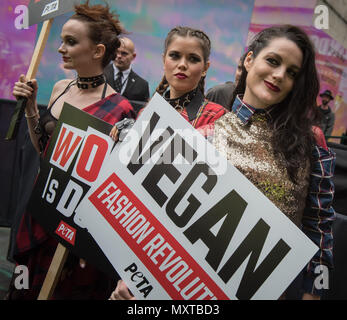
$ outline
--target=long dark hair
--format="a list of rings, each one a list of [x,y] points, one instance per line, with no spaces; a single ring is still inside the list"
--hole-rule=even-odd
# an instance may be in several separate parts
[[[203,31],[184,26],[178,26],[172,29],[171,29],[167,36],[165,40],[164,49],[164,55],[166,54],[169,46],[173,40],[175,36],[186,37],[196,37],[200,42],[203,53],[204,64],[208,62],[210,54],[211,48],[211,43],[209,38]],[[165,92],[169,85],[166,79],[165,74],[155,91],[162,95]],[[205,77],[201,77],[199,82],[198,87],[204,95],[205,91]]]
[[[302,167],[304,161],[311,158],[312,149],[314,142],[314,138],[312,126],[316,124],[317,118],[316,98],[319,92],[319,80],[315,64],[315,51],[313,45],[305,32],[297,27],[289,25],[271,27],[263,30],[256,35],[249,46],[247,52],[252,52],[253,58],[257,56],[261,50],[268,46],[271,40],[278,38],[286,38],[294,42],[301,49],[303,56],[302,66],[299,73],[295,79],[293,88],[286,98],[271,109],[270,114],[272,119],[270,123],[273,129],[273,145],[275,153],[280,153],[284,156],[288,173],[291,180],[296,183],[299,168]],[[239,81],[235,89],[232,101],[233,103],[237,95],[245,93],[246,85],[247,71],[243,65],[243,70]]]

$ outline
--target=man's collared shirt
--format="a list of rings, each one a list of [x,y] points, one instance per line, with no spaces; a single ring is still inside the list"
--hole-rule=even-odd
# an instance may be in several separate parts
[[[131,67],[130,67],[126,70],[122,71],[122,86],[120,94],[122,95],[124,92],[127,85],[128,80],[131,69]],[[114,78],[115,80],[118,76],[118,72],[120,71],[112,62],[112,64],[114,71]]]

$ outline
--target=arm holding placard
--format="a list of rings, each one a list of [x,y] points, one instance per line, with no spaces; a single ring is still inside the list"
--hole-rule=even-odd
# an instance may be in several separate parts
[[[125,118],[118,122],[117,122],[111,130],[109,135],[116,143],[119,139],[119,141],[123,141],[124,138],[129,131],[132,127],[134,125],[135,121],[134,119]]]
[[[37,152],[40,153],[39,149],[38,138],[35,133],[34,130],[38,123],[39,119],[39,112],[36,99],[38,87],[36,79],[31,79],[30,81],[22,74],[19,79],[15,84],[13,90],[13,95],[17,100],[22,102],[24,109],[25,117],[27,121],[28,129],[32,143]]]
[[[43,134],[42,129],[40,125],[40,116],[37,104],[36,96],[37,98],[38,85],[36,79],[31,79],[30,81],[22,74],[19,79],[15,84],[12,92],[14,97],[18,100],[23,99],[24,103],[25,113],[25,117],[27,121],[28,129],[31,141],[36,151],[40,154],[43,150],[44,147],[40,141]],[[70,81],[65,79],[57,82],[54,86],[48,105],[51,105],[52,99],[54,99],[58,93],[63,90],[66,83]]]
[[[49,19],[44,22],[35,48],[28,71],[26,75],[26,78],[30,79],[34,78],[37,72],[42,54],[46,43],[48,38],[49,32],[53,22],[53,19]],[[25,95],[30,94],[22,89],[21,92],[24,96],[19,93],[18,94],[18,102],[14,111],[9,127],[8,131],[6,135],[6,140],[10,140],[15,139],[18,131],[21,119],[23,112],[26,107],[27,100],[26,99],[30,97]],[[29,87],[22,85],[27,80],[23,74],[20,79],[24,81],[19,80],[17,89],[22,88],[30,91]],[[37,87],[36,86],[35,95],[31,99],[35,100],[36,98]],[[36,83],[35,79],[33,83]],[[20,82],[21,84],[22,87],[20,87]],[[28,116],[33,116],[33,114]],[[34,119],[35,117],[30,118]]]
[[[109,299],[110,300],[136,300],[136,299],[128,288],[126,284],[123,280],[119,280],[116,288],[112,293]]]

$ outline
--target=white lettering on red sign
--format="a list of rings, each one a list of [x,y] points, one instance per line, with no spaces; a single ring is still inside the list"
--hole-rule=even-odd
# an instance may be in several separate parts
[[[71,164],[74,158],[85,135],[85,131],[79,129],[69,125],[63,124],[60,130],[58,138],[51,156],[50,163],[66,172]]]
[[[66,223],[62,221],[61,221],[56,230],[55,233],[68,242],[73,245],[75,244],[76,233],[76,229],[72,227]]]

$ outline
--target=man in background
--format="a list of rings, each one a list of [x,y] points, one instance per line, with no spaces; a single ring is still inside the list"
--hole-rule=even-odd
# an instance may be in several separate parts
[[[226,108],[226,109],[230,111],[231,109],[231,102],[233,95],[234,89],[235,89],[241,75],[242,71],[244,56],[242,56],[239,61],[237,67],[235,75],[235,82],[228,81],[222,84],[217,85],[208,90],[206,97],[208,100],[219,104]]]
[[[116,52],[115,60],[107,66],[104,71],[107,83],[116,91],[129,100],[136,112],[138,112],[145,104],[149,99],[149,87],[148,82],[133,71],[131,65],[136,57],[135,47],[133,41],[128,38],[122,37],[124,38],[120,38],[121,45]]]
[[[320,126],[325,136],[331,136],[331,134],[333,130],[335,120],[335,116],[330,107],[329,106],[329,102],[333,100],[334,98],[330,90],[326,90],[320,94],[321,99],[322,103],[318,108],[319,111],[321,115],[321,126]]]

